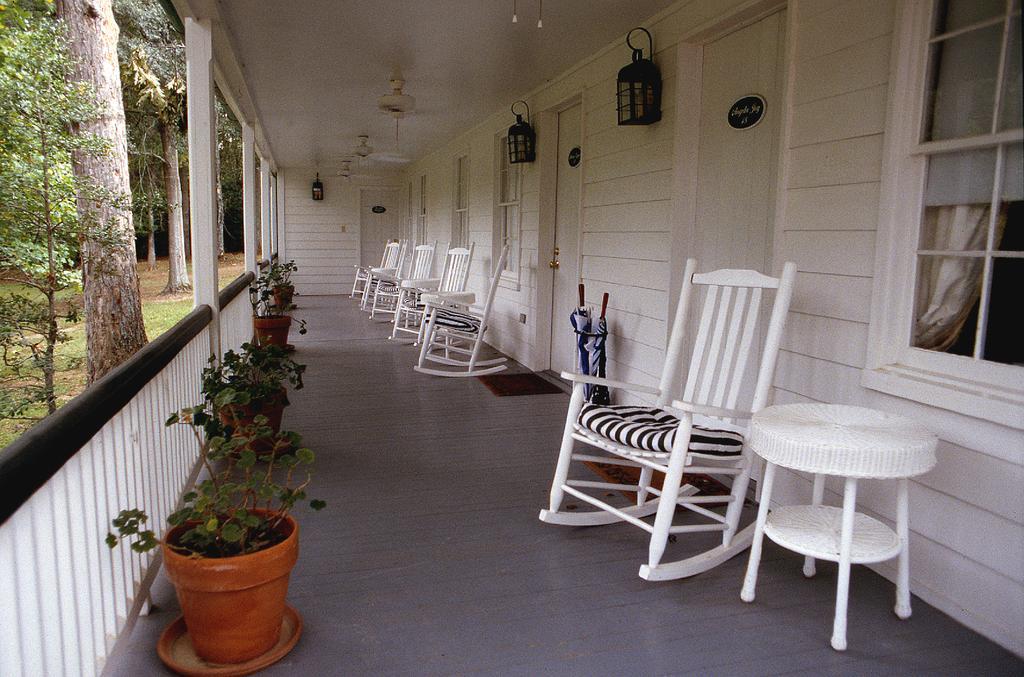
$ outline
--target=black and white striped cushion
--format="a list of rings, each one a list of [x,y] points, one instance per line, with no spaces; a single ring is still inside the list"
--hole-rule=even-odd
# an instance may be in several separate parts
[[[680,419],[659,408],[643,407],[627,405],[598,405],[586,403],[578,420],[580,426],[617,443],[640,450],[670,454]],[[689,447],[691,453],[713,456],[736,456],[742,452],[743,436],[737,432],[694,425],[692,429]]]
[[[480,327],[480,320],[474,316],[456,311],[438,308],[435,321],[437,325],[462,332],[474,334],[478,332]]]

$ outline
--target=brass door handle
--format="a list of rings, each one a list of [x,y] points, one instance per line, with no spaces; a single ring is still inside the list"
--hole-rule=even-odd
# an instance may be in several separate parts
[[[553,269],[559,268],[560,264],[558,257],[560,252],[559,247],[554,247],[553,258],[549,263],[549,267]]]

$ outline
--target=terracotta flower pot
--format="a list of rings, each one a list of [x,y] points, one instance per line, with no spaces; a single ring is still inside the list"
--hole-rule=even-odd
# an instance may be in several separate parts
[[[196,558],[177,553],[164,544],[162,548],[167,575],[175,586],[187,629],[196,654],[208,662],[223,664],[242,663],[268,652],[279,639],[290,573],[298,558],[298,524],[289,516],[281,523],[281,532],[287,534],[284,541],[264,550],[249,554],[223,558]],[[181,525],[169,531],[164,541],[173,543],[187,527]]]
[[[272,291],[275,303],[279,308],[288,308],[292,303],[294,292],[294,285],[289,284],[274,287]]]
[[[288,333],[292,320],[290,316],[284,315],[280,316],[263,318],[253,317],[254,330],[257,338],[258,345],[277,345],[283,348],[287,346]]]
[[[269,426],[276,432],[280,431],[284,409],[289,403],[286,389],[282,387],[278,393],[268,398],[253,402],[247,405],[227,405],[223,407],[220,413],[221,422],[226,425],[237,423],[240,426],[249,426],[258,414],[267,417]]]

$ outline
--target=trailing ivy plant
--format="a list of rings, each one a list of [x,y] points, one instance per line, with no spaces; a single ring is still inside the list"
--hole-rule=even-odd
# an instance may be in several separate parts
[[[183,507],[168,516],[169,527],[183,527],[172,542],[161,541],[153,530],[145,528],[149,515],[138,508],[122,510],[112,522],[117,533],[107,533],[106,542],[112,549],[123,539],[129,539],[131,548],[137,552],[147,552],[161,543],[181,554],[204,558],[223,558],[258,552],[283,541],[286,536],[279,527],[296,504],[307,500],[306,489],[310,482],[314,453],[302,445],[300,436],[293,432],[273,433],[264,416],[257,416],[251,425],[232,421],[237,427],[231,435],[219,414],[230,405],[247,405],[250,401],[249,392],[226,388],[211,400],[173,414],[166,422],[167,426],[184,425],[191,429],[200,447],[200,461],[207,477],[183,497]],[[314,511],[325,507],[325,501],[314,499],[307,502]],[[258,454],[251,448],[254,441],[263,442],[267,452]]]

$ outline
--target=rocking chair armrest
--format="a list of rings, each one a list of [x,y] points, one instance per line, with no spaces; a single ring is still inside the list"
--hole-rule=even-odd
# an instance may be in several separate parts
[[[635,384],[598,377],[568,372],[561,372],[561,377],[575,383],[579,383],[605,386],[609,388],[626,390],[631,392],[655,395],[660,395],[661,392],[659,388]]]
[[[675,409],[688,413],[721,418],[738,418],[742,419],[749,418],[753,414],[749,411],[727,408],[691,403],[680,400],[674,400],[669,407]]]
[[[429,305],[448,304],[472,305],[475,302],[476,296],[474,292],[433,292],[421,297],[422,302]]]
[[[403,279],[400,286],[403,288],[412,289],[418,289],[427,291],[436,289],[440,285],[441,279],[439,278],[426,278],[424,279]]]

